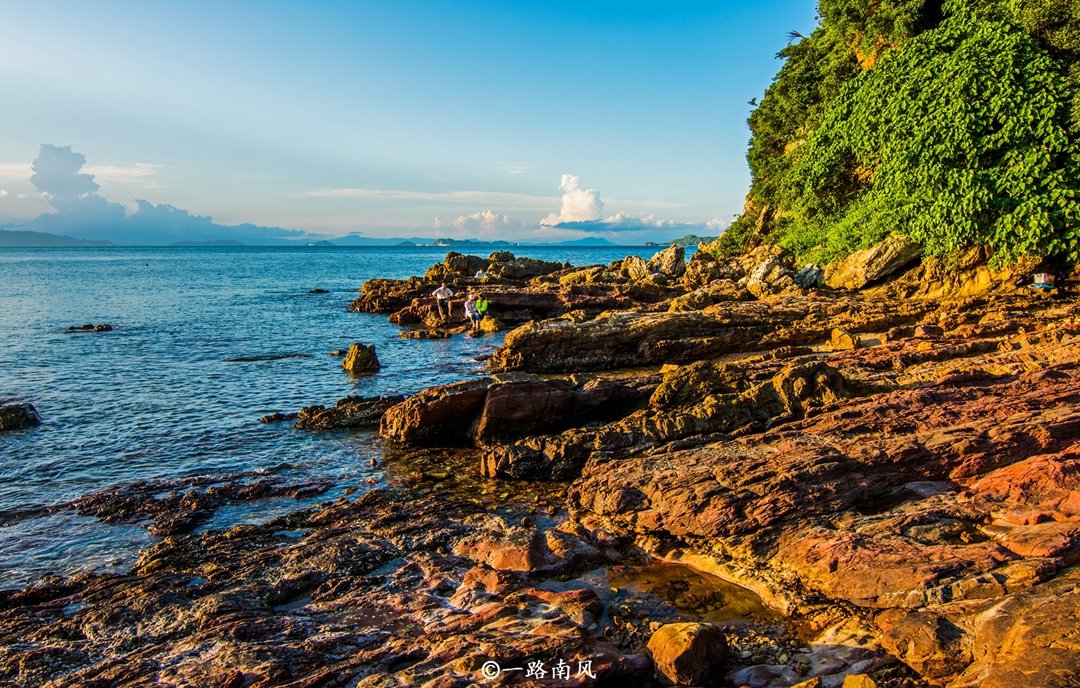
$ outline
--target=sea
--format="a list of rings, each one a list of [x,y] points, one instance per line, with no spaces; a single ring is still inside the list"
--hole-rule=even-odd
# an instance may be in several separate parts
[[[45,422],[36,428],[0,434],[0,588],[24,586],[49,575],[69,575],[79,571],[124,571],[155,538],[137,524],[111,524],[58,507],[101,490],[143,481],[164,481],[203,476],[272,476],[283,481],[330,480],[336,488],[308,501],[326,500],[365,486],[379,474],[384,447],[376,431],[304,432],[287,423],[263,424],[261,416],[319,404],[329,406],[345,396],[406,394],[484,373],[484,364],[476,358],[501,344],[501,335],[405,341],[385,316],[348,311],[366,279],[417,276],[446,255],[444,247],[96,247],[92,248],[0,248],[0,404],[32,402]],[[656,247],[515,247],[518,255],[582,265],[606,263],[631,255],[651,257]],[[282,499],[221,508],[203,529],[259,522],[305,506],[304,500]],[[375,345],[383,369],[371,376],[351,377],[332,353],[356,342]],[[110,332],[68,331],[86,324],[111,324]]]

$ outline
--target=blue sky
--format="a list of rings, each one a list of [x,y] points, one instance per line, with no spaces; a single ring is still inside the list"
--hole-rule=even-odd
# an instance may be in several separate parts
[[[774,57],[792,29],[808,34],[816,24],[813,0],[640,3],[476,2],[16,2],[0,1],[0,127],[0,223],[19,223],[58,209],[29,179],[41,144],[66,146],[83,156],[102,197],[136,212],[136,199],[173,206],[227,225],[250,223],[324,235],[489,237],[530,240],[579,238],[585,232],[627,242],[663,239],[720,227],[739,211],[750,182],[746,162],[748,100],[761,95],[781,64]]]

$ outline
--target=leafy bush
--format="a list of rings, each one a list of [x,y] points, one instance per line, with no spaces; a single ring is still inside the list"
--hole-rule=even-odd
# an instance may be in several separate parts
[[[772,208],[777,219],[770,228],[780,242],[806,259],[826,261],[874,244],[892,231],[900,231],[923,243],[930,254],[943,255],[975,245],[988,246],[1002,260],[1037,254],[1080,258],[1080,147],[1077,142],[1077,46],[1080,41],[1079,14],[1061,10],[1061,0],[947,1],[942,5],[914,1],[822,0],[822,26],[810,37],[780,54],[788,60],[750,121],[754,135],[748,155],[754,179],[750,205]]]

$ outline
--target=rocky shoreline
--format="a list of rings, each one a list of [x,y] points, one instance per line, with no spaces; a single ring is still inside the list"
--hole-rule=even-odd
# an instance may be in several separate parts
[[[318,498],[330,485],[281,483],[252,477],[119,487],[70,505],[106,521],[139,523],[164,539],[142,553],[131,573],[48,578],[27,589],[0,591],[0,684],[15,686],[472,686],[651,686],[655,685],[1057,687],[1080,681],[1075,621],[1080,605],[1080,410],[1080,302],[1063,290],[1048,293],[1012,286],[1013,273],[973,252],[950,264],[918,257],[918,249],[891,236],[883,245],[826,268],[796,266],[781,250],[764,246],[740,258],[716,258],[701,249],[687,261],[680,247],[607,265],[576,267],[494,253],[486,259],[452,253],[420,278],[368,281],[352,310],[383,314],[411,331],[457,336],[464,327],[438,319],[430,292],[443,281],[457,293],[482,289],[498,322],[516,326],[488,361],[490,375],[428,389],[410,397],[351,398],[264,421],[296,420],[298,432],[378,427],[388,446],[378,483],[264,523],[219,530],[200,529],[222,505],[273,498]]]

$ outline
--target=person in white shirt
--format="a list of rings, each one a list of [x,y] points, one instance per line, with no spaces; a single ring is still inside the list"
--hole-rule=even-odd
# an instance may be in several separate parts
[[[449,299],[453,296],[453,292],[447,287],[444,281],[439,288],[432,292],[432,296],[436,297],[436,305],[441,319],[446,319],[451,316],[451,312],[452,303]],[[446,305],[446,314],[444,317],[442,308],[445,301]]]
[[[479,314],[476,305],[475,296],[471,293],[469,293],[464,305],[465,318],[470,322],[470,329],[475,330],[479,329]]]

